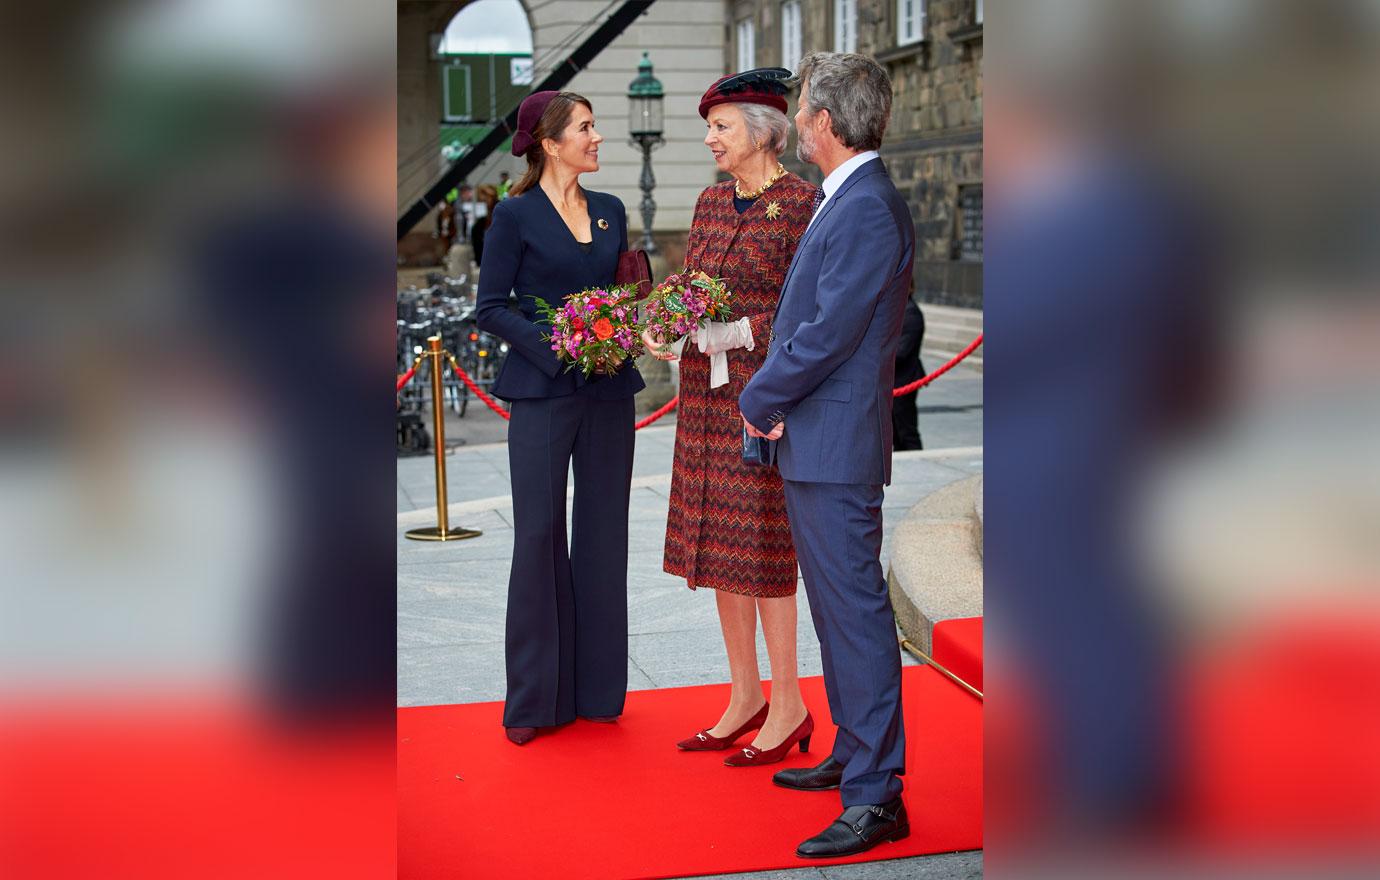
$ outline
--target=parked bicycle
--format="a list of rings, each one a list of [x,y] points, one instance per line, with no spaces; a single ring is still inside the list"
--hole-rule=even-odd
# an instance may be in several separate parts
[[[481,388],[487,389],[492,386],[509,348],[506,342],[479,329],[475,313],[476,284],[466,276],[451,277],[433,272],[426,277],[427,286],[402,288],[397,295],[397,354],[399,375],[407,370],[414,359],[426,349],[426,339],[440,335],[443,348],[455,356],[457,362]],[[399,393],[399,449],[403,448],[402,414],[420,414],[429,408],[428,377],[424,366],[417,378]],[[464,382],[448,367],[442,374],[443,403],[460,418],[466,414],[471,394]]]

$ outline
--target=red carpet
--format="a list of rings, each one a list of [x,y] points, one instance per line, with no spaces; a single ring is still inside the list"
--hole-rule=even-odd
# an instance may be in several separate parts
[[[936,662],[979,691],[983,689],[983,617],[975,617],[942,621],[934,625],[932,636],[932,656]]]
[[[834,737],[821,678],[804,679],[803,690],[818,724],[808,756],[796,751],[783,763],[761,768],[732,769],[721,766],[725,752],[683,753],[673,743],[716,719],[727,699],[727,684],[629,693],[625,715],[615,726],[578,721],[519,748],[503,738],[500,703],[410,708],[398,711],[398,853],[400,878],[465,877],[654,878],[751,871],[881,859],[982,847],[982,704],[930,667],[908,667],[903,674],[908,749],[905,799],[913,831],[907,840],[882,845],[861,857],[830,861],[802,860],[793,855],[796,843],[824,828],[841,810],[837,792],[809,793],[781,789],[770,782],[771,773],[786,767],[811,766],[827,755]]]

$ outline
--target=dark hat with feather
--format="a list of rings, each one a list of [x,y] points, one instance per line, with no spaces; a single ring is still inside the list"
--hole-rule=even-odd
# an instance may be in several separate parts
[[[754,103],[772,107],[783,113],[787,110],[786,94],[793,83],[793,74],[785,68],[758,68],[723,77],[717,81],[706,91],[699,104],[699,114],[706,119],[709,109],[716,105],[728,103]]]

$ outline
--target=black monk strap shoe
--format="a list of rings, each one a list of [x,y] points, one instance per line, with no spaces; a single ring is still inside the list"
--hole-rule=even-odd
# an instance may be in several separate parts
[[[773,782],[777,785],[788,788],[806,791],[821,791],[839,788],[845,765],[835,759],[830,755],[822,762],[814,767],[806,768],[795,768],[779,771],[773,775]]]
[[[881,805],[861,805],[849,807],[823,832],[801,843],[796,850],[798,856],[806,858],[828,858],[848,856],[868,851],[882,842],[903,840],[910,832],[907,813],[900,797]]]

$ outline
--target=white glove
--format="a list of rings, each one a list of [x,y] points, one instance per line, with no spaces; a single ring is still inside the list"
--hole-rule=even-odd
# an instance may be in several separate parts
[[[710,378],[709,385],[711,389],[720,387],[728,383],[729,379],[727,352],[734,349],[745,348],[751,351],[755,346],[748,317],[727,323],[709,322],[700,325],[696,337],[696,343],[700,351],[710,357]]]
[[[754,349],[754,342],[749,319],[745,317],[733,322],[708,322],[701,324],[696,335],[696,343],[702,353],[712,355],[739,348]]]

